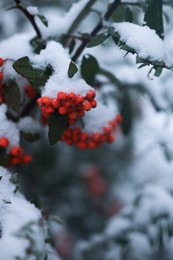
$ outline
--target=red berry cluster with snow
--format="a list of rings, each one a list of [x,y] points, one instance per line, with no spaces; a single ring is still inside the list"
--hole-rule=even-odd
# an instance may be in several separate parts
[[[108,114],[108,107],[98,102],[98,105],[96,109],[87,113],[85,117],[82,120],[82,125],[81,122],[77,122],[74,126],[67,128],[64,132],[60,140],[64,142],[68,145],[74,145],[79,148],[82,149],[92,149],[99,148],[104,142],[111,143],[115,141],[115,131],[118,126],[121,122],[123,118],[119,115],[115,115],[115,111],[110,109]]]
[[[52,41],[47,44],[46,49],[42,50],[39,55],[31,57],[32,66],[36,68],[42,69],[50,65],[53,68],[53,72],[41,90],[41,97],[37,100],[37,104],[41,107],[42,115],[47,118],[50,114],[55,113],[65,116],[68,123],[68,127],[64,132],[61,139],[64,142],[69,145],[74,145],[82,150],[87,148],[92,149],[100,147],[104,142],[111,143],[115,140],[114,130],[121,120],[119,115],[117,118],[115,109],[108,111],[108,107],[95,100],[96,93],[94,88],[90,86],[83,80],[79,78],[79,73],[76,73],[73,78],[69,78],[67,72],[71,61],[62,46],[58,43]],[[54,56],[56,52],[57,58]]]
[[[8,155],[7,158],[7,164],[8,166],[15,165],[23,163],[27,163],[31,162],[32,158],[29,154],[25,154],[23,149],[24,148],[20,147],[19,142],[20,131],[17,125],[13,122],[7,119],[6,114],[7,110],[7,106],[5,104],[1,104],[3,105],[0,105],[0,151],[3,152]]]

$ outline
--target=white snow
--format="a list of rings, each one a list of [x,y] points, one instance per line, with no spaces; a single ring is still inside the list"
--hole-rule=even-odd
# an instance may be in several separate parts
[[[64,14],[60,13],[58,9],[55,16],[52,12],[45,15],[48,21],[48,27],[45,27],[38,19],[38,24],[43,36],[43,38],[47,38],[51,36],[52,37],[53,36],[57,37],[67,33],[68,31],[68,30],[73,22],[78,16],[78,15],[83,9],[86,4],[87,4],[88,0],[81,0],[76,3],[74,3],[68,12]]]
[[[167,47],[165,45],[164,41],[156,34],[155,30],[151,29],[147,26],[142,26],[127,22],[124,22],[120,23],[114,23],[111,25],[120,36],[120,40],[125,43],[136,51],[139,56],[139,57],[153,61],[157,61],[164,62],[167,66],[171,66],[172,64],[172,58],[168,53]]]
[[[39,14],[38,7],[36,6],[27,6],[26,10],[32,15],[34,15],[34,16]]]
[[[0,166],[0,174],[1,178],[0,183],[0,220],[2,232],[0,240],[0,244],[1,258],[11,260],[16,259],[14,258],[19,257],[26,258],[26,253],[25,251],[29,245],[29,241],[24,237],[17,237],[16,235],[22,227],[32,222],[35,223],[32,227],[32,231],[31,235],[35,242],[35,247],[40,250],[43,256],[45,253],[43,232],[38,223],[40,218],[41,218],[41,214],[39,210],[32,204],[25,199],[23,195],[19,192],[15,192],[15,185],[10,182],[11,175],[7,170]]]
[[[109,106],[104,105],[99,101],[97,101],[97,107],[86,113],[85,117],[83,118],[84,126],[83,130],[90,134],[95,132],[99,133],[103,131],[103,127],[106,127],[111,120],[114,120],[117,113],[115,109],[115,107],[109,105]]]
[[[54,41],[49,41],[45,49],[41,51],[39,55],[36,55],[30,58],[31,61],[34,67],[38,68],[43,69],[50,64],[54,70],[53,73],[48,80],[45,85],[42,91],[42,96],[47,96],[51,98],[55,98],[56,97],[58,92],[62,91],[68,93],[72,92],[76,94],[81,94],[79,95],[85,96],[89,90],[94,89],[88,85],[83,79],[77,78],[77,75],[78,75],[79,78],[79,74],[76,75],[71,79],[68,76],[68,70],[71,60],[62,46],[62,45]]]
[[[18,121],[18,126],[20,130],[26,133],[28,133],[32,134],[39,133],[40,131],[41,126],[40,126],[39,122],[35,120],[31,117],[28,116],[26,117],[21,118],[19,122]]]

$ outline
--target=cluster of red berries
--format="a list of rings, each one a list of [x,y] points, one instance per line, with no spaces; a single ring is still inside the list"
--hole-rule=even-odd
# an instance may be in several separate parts
[[[29,99],[33,99],[35,97],[36,93],[35,89],[31,86],[33,85],[26,85],[24,88],[25,93],[26,95]]]
[[[122,122],[122,118],[121,115],[117,115],[114,120],[112,120],[104,127],[103,128],[101,132],[96,132],[91,134],[84,132],[83,132],[81,128],[67,128],[64,132],[61,138],[61,141],[63,141],[68,145],[76,145],[77,148],[84,149],[93,149],[98,148],[105,142],[109,143],[109,144],[114,142],[115,138],[114,131],[117,125],[121,123]]]
[[[94,99],[96,94],[94,90],[90,90],[86,95],[84,98],[82,95],[76,94],[72,92],[71,93],[59,92],[56,98],[50,98],[45,96],[38,99],[37,102],[39,106],[40,106],[42,110],[42,114],[46,117],[50,116],[48,115],[55,112],[56,111],[61,115],[67,116],[66,117],[69,124],[70,125],[74,125],[79,117],[83,117],[85,115],[85,111],[88,111],[97,106],[97,103],[95,99]]]
[[[32,161],[32,157],[28,154],[24,154],[24,151],[22,147],[18,146],[14,146],[9,150],[8,155],[9,153],[9,166],[11,165],[15,165],[24,163],[28,163]],[[0,148],[2,148],[6,149],[9,145],[9,139],[5,137],[0,137]]]

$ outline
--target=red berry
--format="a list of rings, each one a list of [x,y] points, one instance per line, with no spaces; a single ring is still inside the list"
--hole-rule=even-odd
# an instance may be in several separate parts
[[[54,98],[51,100],[51,103],[54,108],[58,108],[60,105],[60,101],[59,103],[58,99]]]
[[[3,66],[4,62],[4,59],[2,58],[0,58],[0,67]]]
[[[77,113],[79,117],[83,117],[85,115],[85,111],[81,110],[79,111],[77,111]]]
[[[93,90],[91,90],[87,93],[86,98],[89,102],[90,101],[94,99],[96,95],[96,92]]]
[[[0,137],[0,147],[6,148],[9,144],[9,142],[8,138],[4,137]]]
[[[59,92],[57,96],[57,98],[60,102],[65,101],[66,101],[67,97],[67,94],[64,92]]]
[[[87,111],[91,110],[91,104],[87,101],[86,100],[83,107],[85,111]]]
[[[110,135],[107,140],[108,143],[110,144],[114,142],[115,140],[115,136],[114,135]]]
[[[22,148],[19,146],[13,146],[10,151],[10,153],[9,151],[10,155],[18,157],[22,157],[24,152]]]
[[[25,85],[24,91],[25,89],[25,94],[31,99],[33,99],[35,97],[36,93],[35,89],[31,86],[33,85],[27,85],[26,87]]]
[[[96,100],[91,100],[90,103],[92,108],[94,108],[98,105],[97,104]]]
[[[76,98],[76,102],[74,102],[78,105],[82,105],[84,101],[84,97],[83,97],[80,95],[79,94]]]
[[[64,115],[68,114],[67,113],[67,108],[65,106],[61,106],[61,108],[60,106],[58,110],[59,114]]]
[[[121,115],[117,115],[116,118],[116,122],[120,124],[120,122],[121,124],[123,119]]]
[[[73,93],[69,93],[67,96],[67,100],[73,103],[74,102],[76,101],[76,95]]]
[[[29,163],[33,160],[32,159],[31,155],[27,154],[25,154],[23,158],[23,161],[21,162],[25,163]]]
[[[81,149],[86,149],[87,148],[87,144],[84,142],[79,141],[79,142],[76,143],[76,146]]]
[[[12,165],[16,165],[21,163],[22,161],[23,160],[19,157],[11,157],[10,160],[10,164]]]
[[[0,80],[3,80],[4,75],[3,72],[0,72]]]
[[[70,120],[71,119],[73,120],[77,119],[77,113],[75,112],[70,112],[68,116]]]
[[[41,100],[41,105],[47,107],[51,105],[51,99],[50,98],[45,96],[46,97],[42,97]]]

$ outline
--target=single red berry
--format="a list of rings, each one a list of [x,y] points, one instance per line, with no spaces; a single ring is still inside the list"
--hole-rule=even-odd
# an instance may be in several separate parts
[[[76,94],[75,94],[71,92],[71,94],[70,92],[67,96],[67,100],[72,103],[76,101]]]
[[[86,98],[88,101],[92,101],[95,97],[96,96],[96,92],[93,90],[91,90],[87,93]]]
[[[58,99],[54,98],[51,100],[51,103],[54,108],[58,108],[60,105],[60,101],[59,103]]]
[[[66,101],[67,97],[67,94],[64,92],[59,92],[57,96],[58,101],[62,102]]]
[[[38,98],[36,102],[40,107],[42,103],[42,98]]]
[[[33,99],[35,97],[36,93],[35,89],[31,86],[33,85],[27,85],[26,87],[25,85],[24,91],[25,89],[25,94],[31,99]]]
[[[88,134],[84,132],[83,132],[80,137],[80,140],[83,141],[87,141],[88,139]]]
[[[80,141],[76,143],[76,146],[80,149],[86,149],[87,147],[87,146],[86,142],[82,142]]]
[[[41,104],[42,106],[49,107],[51,104],[51,99],[49,97],[45,96],[46,97],[42,97],[41,100]]]
[[[93,133],[91,137],[92,141],[95,142],[99,142],[100,140],[100,133]]]
[[[73,133],[72,129],[69,128],[65,130],[64,134],[66,138],[71,138]]]
[[[79,111],[77,111],[77,113],[79,117],[83,117],[85,115],[85,111],[81,110]]]
[[[73,145],[73,140],[69,139],[65,139],[67,140],[65,141],[67,145]]]
[[[89,149],[93,149],[97,148],[97,144],[93,141],[89,141],[88,143],[88,147]]]
[[[9,145],[9,139],[5,137],[0,137],[0,147],[5,148]]]
[[[74,125],[76,123],[76,119],[69,119],[68,122],[69,125]]]
[[[51,106],[47,107],[45,109],[46,114],[49,114],[54,113],[54,108]]]
[[[3,72],[0,72],[0,80],[3,80],[4,76]]]
[[[30,163],[32,160],[32,158],[30,154],[25,154],[22,161],[24,163]]]
[[[121,115],[117,115],[116,118],[116,122],[120,124],[121,124],[123,119]]]
[[[98,105],[97,104],[96,100],[91,100],[90,103],[92,108],[94,108]]]
[[[83,106],[84,110],[87,111],[91,110],[91,106],[90,102],[86,101],[85,102]]]
[[[78,105],[82,105],[84,101],[84,97],[80,95],[77,95],[76,100],[75,104],[76,103]]]
[[[0,67],[3,66],[4,62],[4,59],[0,57]]]
[[[59,114],[64,115],[68,114],[67,113],[67,108],[65,106],[61,106],[61,108],[60,106],[58,110]]]
[[[77,120],[77,113],[75,112],[70,112],[68,115],[69,119],[75,120],[76,118]]]
[[[114,135],[110,135],[109,137],[108,135],[107,141],[109,144],[113,143],[115,140],[115,136]]]
[[[23,149],[19,146],[13,146],[10,151],[9,154],[16,157],[22,157],[24,153]]]
[[[22,159],[19,157],[13,156],[15,157],[11,157],[10,160],[10,165],[16,165],[22,163]]]

